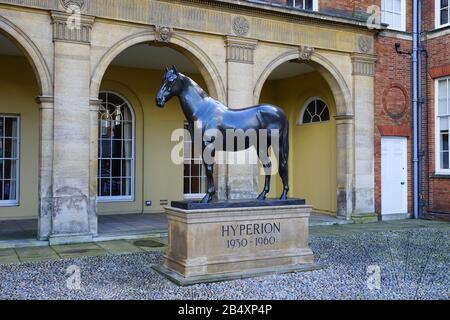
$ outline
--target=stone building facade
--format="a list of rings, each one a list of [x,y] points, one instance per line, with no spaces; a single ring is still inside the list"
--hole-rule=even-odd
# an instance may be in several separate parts
[[[98,216],[104,214],[149,213],[160,212],[169,201],[201,196],[204,186],[202,170],[195,157],[187,158],[183,166],[170,162],[172,131],[183,126],[183,116],[176,100],[171,101],[165,109],[157,110],[154,100],[166,65],[174,65],[197,81],[212,96],[233,108],[240,108],[265,102],[280,105],[288,114],[291,125],[291,196],[306,197],[316,210],[348,220],[369,221],[380,217],[407,216],[411,211],[411,160],[410,59],[408,55],[397,53],[395,43],[399,42],[401,50],[411,50],[411,1],[400,0],[400,11],[392,0],[392,9],[388,10],[384,1],[273,1],[193,0],[177,1],[155,0],[76,0],[0,0],[0,64],[3,76],[0,80],[0,125],[3,142],[0,211],[0,219],[38,218],[38,238],[52,243],[89,241],[98,235]],[[381,162],[383,137],[406,138],[406,181],[401,181],[406,191],[405,208],[383,211],[383,170],[396,170]],[[428,213],[449,213],[449,174],[445,169],[436,171],[434,154],[445,155],[445,148],[436,152],[434,114],[432,110],[424,120],[428,127],[426,144],[427,172],[423,174],[428,196],[423,198]],[[222,199],[255,197],[261,181],[259,168],[251,165],[219,165],[217,169],[218,197]],[[424,21],[430,28],[424,35],[429,58],[428,109],[434,110],[434,84],[448,76],[448,25],[432,28],[433,14],[424,10],[429,16]],[[381,14],[395,25],[396,31],[383,24],[369,23],[372,12],[366,8],[375,4],[382,9]],[[273,179],[273,197],[281,189],[280,181]],[[107,109],[112,115],[118,107],[120,111],[118,118],[104,117]],[[397,144],[388,140],[392,152],[387,156],[396,156]],[[445,133],[439,132],[439,139],[445,139]]]

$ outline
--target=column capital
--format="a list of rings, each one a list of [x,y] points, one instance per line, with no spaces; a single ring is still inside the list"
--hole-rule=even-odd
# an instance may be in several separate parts
[[[102,102],[104,102],[100,99],[91,99],[90,102],[90,111],[98,112],[101,108],[102,106]]]
[[[351,55],[351,59],[353,68],[352,74],[354,75],[367,76],[371,76],[373,77],[375,73],[375,64],[378,58],[374,55],[366,54],[360,54],[356,53]]]
[[[43,109],[53,109],[54,97],[52,96],[39,96],[35,98],[36,103],[40,104],[40,108]],[[50,104],[51,106],[48,105]]]
[[[258,41],[253,39],[244,38],[232,36],[225,36],[225,42],[227,50],[226,61],[229,62],[233,62],[253,64],[254,62],[254,51],[257,47]]]
[[[95,17],[79,14],[81,13],[75,13],[71,14],[63,12],[57,11],[51,11],[51,15],[53,28],[53,41],[57,41],[77,43],[82,44],[90,44],[91,40],[91,32]]]

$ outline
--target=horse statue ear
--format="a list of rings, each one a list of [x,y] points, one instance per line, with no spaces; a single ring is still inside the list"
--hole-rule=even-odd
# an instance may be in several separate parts
[[[166,73],[167,71],[168,73],[169,69],[166,65],[165,70]]]
[[[178,72],[175,66],[173,64],[172,69],[175,73],[177,76],[178,74]]]

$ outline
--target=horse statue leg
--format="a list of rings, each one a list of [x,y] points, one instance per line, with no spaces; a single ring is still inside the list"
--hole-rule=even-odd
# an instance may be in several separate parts
[[[216,192],[214,182],[213,176],[214,170],[214,162],[212,161],[215,157],[215,147],[213,143],[203,143],[203,162],[206,170],[207,180],[207,193],[206,195],[201,202],[204,203],[210,203],[213,199],[214,196]],[[205,156],[206,154],[210,155],[210,157],[209,161],[205,161]],[[205,153],[205,149],[207,153]]]
[[[289,153],[289,126],[287,123],[282,130],[282,134],[279,141],[280,148],[278,153],[279,157],[279,173],[282,180],[284,189],[282,194],[279,200],[287,200],[289,191],[289,173],[288,169]]]
[[[258,196],[258,200],[266,200],[267,195],[270,191],[271,176],[272,168],[272,164],[269,157],[269,153],[268,148],[266,152],[265,150],[265,154],[262,158],[258,149],[258,157],[260,160],[263,166],[265,173],[265,183],[264,188],[261,194]]]

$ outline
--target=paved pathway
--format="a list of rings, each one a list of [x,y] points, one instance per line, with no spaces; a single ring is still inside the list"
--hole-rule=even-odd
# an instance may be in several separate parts
[[[163,238],[139,240],[117,241],[37,248],[13,249],[0,250],[0,299],[446,299],[450,299],[450,224],[441,222],[405,220],[362,225],[340,225],[311,227],[311,246],[319,262],[324,263],[327,267],[321,270],[305,273],[278,275],[219,283],[197,285],[184,288],[176,286],[155,272],[150,266],[161,263],[164,246],[167,240]],[[81,288],[71,288],[68,271],[71,266],[79,267],[81,278]],[[370,281],[367,274],[379,270],[381,282]]]

